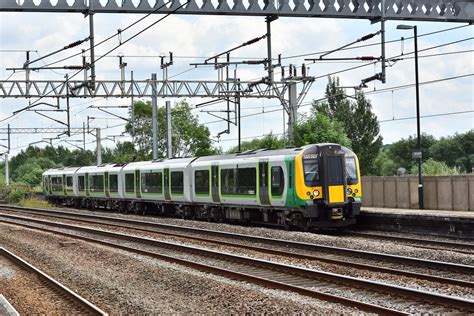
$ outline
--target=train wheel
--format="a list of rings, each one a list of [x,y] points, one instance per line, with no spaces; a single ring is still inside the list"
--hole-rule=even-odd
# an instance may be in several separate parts
[[[143,204],[141,203],[135,203],[134,207],[133,205],[133,210],[134,214],[139,215],[145,215],[146,211],[145,213],[145,208]]]

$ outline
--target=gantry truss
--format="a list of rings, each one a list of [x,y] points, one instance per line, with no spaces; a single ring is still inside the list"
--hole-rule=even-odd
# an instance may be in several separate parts
[[[96,13],[167,13],[205,15],[267,16],[272,15],[283,17],[307,17],[377,19],[382,16],[382,3],[385,3],[384,18],[388,20],[410,20],[429,21],[472,22],[474,18],[474,2],[470,0],[459,1],[447,0],[272,0],[219,0],[215,1],[207,0],[192,0],[182,8],[179,7],[187,1],[180,0],[91,0],[26,0],[22,1],[16,0],[0,0],[0,12],[72,12],[83,13],[92,11]]]
[[[84,132],[85,128],[69,128],[71,129],[63,128],[0,128],[0,134],[40,134],[38,133],[45,134],[67,134],[65,133],[69,132],[72,134],[79,134]]]
[[[43,97],[60,98],[73,97],[77,98],[114,97],[153,97],[153,85],[156,84],[156,97],[202,97],[221,98],[232,97],[236,95],[242,98],[277,98],[282,99],[287,91],[288,81],[267,83],[263,80],[258,82],[233,81],[165,81],[155,80],[129,81],[95,80],[95,90],[90,86],[89,82],[79,81],[27,80],[12,80],[8,81],[0,81],[0,98],[26,98]],[[299,77],[297,81],[304,84],[303,91],[307,91],[314,81],[314,77]]]

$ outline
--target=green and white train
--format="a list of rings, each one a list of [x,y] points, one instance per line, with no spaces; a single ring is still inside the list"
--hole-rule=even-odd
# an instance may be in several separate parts
[[[237,221],[279,225],[299,229],[344,227],[355,223],[355,216],[359,214],[362,196],[358,159],[352,151],[338,144],[316,144],[302,147],[272,150],[254,150],[230,155],[169,159],[163,160],[71,168],[50,169],[43,174],[43,190],[49,201],[56,204],[92,209],[102,208],[142,214],[153,213],[214,221]]]

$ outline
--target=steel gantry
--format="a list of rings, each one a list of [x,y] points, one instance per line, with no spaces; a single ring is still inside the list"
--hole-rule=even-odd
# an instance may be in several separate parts
[[[83,13],[91,9],[89,4],[93,4],[94,13],[166,13],[208,15],[261,16],[277,15],[281,17],[306,17],[376,19],[382,15],[381,8],[385,2],[385,19],[392,20],[442,21],[459,22],[472,22],[474,18],[474,2],[470,0],[459,1],[447,0],[272,0],[265,0],[261,1],[253,0],[235,0],[231,1],[219,0],[214,2],[210,0],[191,0],[176,12],[174,10],[182,5],[184,1],[176,0],[123,0],[119,1],[111,0],[106,1],[92,0],[26,0],[22,1],[14,0],[1,0],[0,5],[0,12],[72,12]]]
[[[114,97],[153,97],[206,97],[219,98],[232,96],[238,93],[241,98],[284,98],[287,91],[287,82],[269,82],[265,80],[257,81],[238,81],[234,80],[228,81],[200,81],[146,80],[123,81],[119,80],[96,80],[94,89],[88,84],[83,81],[39,80],[10,80],[8,81],[0,81],[0,98],[32,98],[37,97],[60,98],[73,97],[77,98]],[[297,81],[304,83],[305,90],[314,82],[314,77],[304,77]],[[153,94],[153,86],[156,82],[156,95]]]

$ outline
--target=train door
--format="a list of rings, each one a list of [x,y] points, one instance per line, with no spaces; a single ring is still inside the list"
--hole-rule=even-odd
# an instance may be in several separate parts
[[[268,172],[268,161],[260,161],[259,164],[259,193],[260,203],[263,205],[270,205],[268,189],[268,181],[269,177]]]
[[[110,197],[109,182],[109,172],[105,172],[104,175],[104,188],[106,196],[106,197]]]
[[[345,191],[346,189],[344,161],[343,162],[344,156],[340,155],[331,155],[326,157],[326,169],[327,175],[326,179],[328,196],[328,204],[343,203],[346,201],[346,196]]]
[[[169,187],[170,181],[170,169],[168,168],[164,168],[164,186],[163,184],[165,200],[171,200],[170,191],[170,185]]]
[[[85,178],[84,176],[85,184],[86,196],[90,196],[89,179],[89,173],[85,173]]]
[[[135,170],[135,190],[136,196],[137,198],[141,198],[141,183],[140,174],[140,170]]]
[[[67,195],[67,186],[66,179],[66,175],[62,175],[63,193],[65,195]]]
[[[48,179],[48,193],[51,194],[52,194],[52,184],[51,177],[49,174]]]
[[[219,193],[219,167],[217,163],[213,163],[211,166],[211,189],[212,201],[218,203],[220,202]]]

